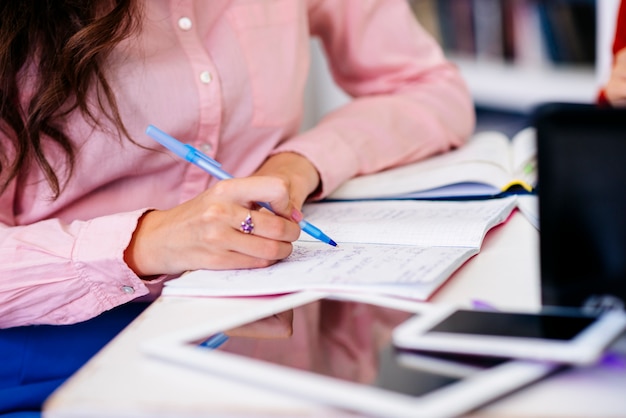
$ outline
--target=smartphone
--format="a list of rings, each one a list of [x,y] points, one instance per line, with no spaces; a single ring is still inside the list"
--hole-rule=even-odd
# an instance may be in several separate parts
[[[536,313],[471,310],[458,309],[450,306],[442,306],[412,318],[397,327],[393,333],[393,343],[400,348],[475,355],[487,355],[511,358],[557,362],[567,364],[589,364],[597,361],[607,347],[620,336],[626,328],[626,313],[622,311],[611,311],[597,315],[589,315],[578,309],[557,309]]]
[[[149,342],[143,347],[154,356],[210,374],[241,381],[265,391],[273,391],[372,416],[397,417],[447,417],[461,415],[543,377],[555,370],[553,365],[502,358],[422,353],[398,349],[392,342],[393,328],[415,315],[424,315],[425,305],[391,298],[361,298],[357,295],[315,297],[311,300],[302,300],[302,295],[295,294],[285,298],[279,306],[232,320],[227,325],[207,324],[198,328],[185,330]],[[291,416],[289,411],[275,411],[275,415]]]

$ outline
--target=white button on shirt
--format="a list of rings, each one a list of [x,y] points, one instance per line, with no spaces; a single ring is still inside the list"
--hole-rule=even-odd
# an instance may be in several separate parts
[[[208,71],[204,71],[200,73],[200,78],[201,82],[205,84],[209,84],[212,80],[212,76],[210,72]]]
[[[212,144],[204,143],[200,145],[199,148],[203,153],[208,154],[212,151],[213,147],[210,145]]]
[[[123,292],[127,294],[133,294],[135,291],[133,287],[129,286],[123,286],[122,289]]]
[[[178,25],[180,29],[187,31],[191,29],[192,25],[192,20],[187,17],[181,17],[178,21]]]

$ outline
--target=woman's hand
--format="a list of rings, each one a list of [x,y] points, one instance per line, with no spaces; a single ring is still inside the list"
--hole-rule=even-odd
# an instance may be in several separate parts
[[[265,162],[256,172],[254,176],[269,176],[276,177],[284,181],[289,193],[291,203],[296,209],[300,210],[308,197],[317,190],[320,184],[320,176],[316,169],[310,161],[299,154],[288,152],[272,155]]]
[[[622,107],[626,106],[626,47],[617,53],[611,73],[611,76],[604,89],[607,100],[611,103],[612,106],[618,107]]]
[[[300,196],[294,198],[290,194],[295,186],[282,177],[254,176],[246,178],[221,181],[195,198],[169,210],[148,212],[141,218],[125,254],[125,260],[131,269],[141,277],[164,274],[178,274],[187,270],[204,269],[236,269],[265,267],[287,257],[292,251],[292,242],[298,239],[300,232],[297,222],[303,217],[293,201],[301,205]],[[254,228],[251,234],[244,234],[239,228],[250,212]],[[269,202],[276,214],[263,209],[258,211],[257,201]]]

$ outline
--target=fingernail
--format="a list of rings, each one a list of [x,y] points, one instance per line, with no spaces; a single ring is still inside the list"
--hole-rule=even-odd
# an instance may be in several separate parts
[[[299,210],[295,209],[293,209],[291,215],[291,216],[294,221],[299,223],[299,222],[303,220],[304,216],[303,215]]]

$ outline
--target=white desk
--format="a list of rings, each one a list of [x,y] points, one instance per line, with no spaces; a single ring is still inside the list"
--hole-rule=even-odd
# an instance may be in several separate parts
[[[229,299],[169,298],[159,299],[57,391],[51,397],[45,405],[44,418],[134,417],[171,417],[184,418],[212,416],[316,416],[325,417],[340,415],[336,410],[173,365],[146,357],[138,349],[142,341],[185,326],[208,321],[218,315],[227,315],[267,303],[267,299]],[[516,211],[508,222],[491,230],[486,237],[480,254],[466,263],[434,297],[432,301],[451,302],[469,305],[473,299],[480,299],[508,309],[536,309],[540,306],[538,232]],[[626,416],[626,366],[616,367],[598,367],[568,371],[549,378],[476,411],[472,416],[489,417],[609,417]]]

